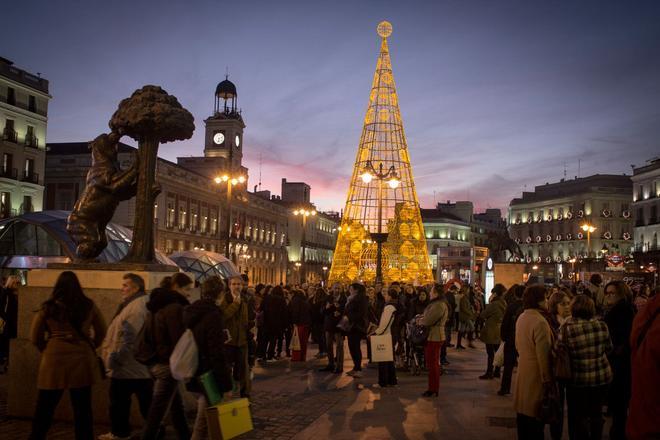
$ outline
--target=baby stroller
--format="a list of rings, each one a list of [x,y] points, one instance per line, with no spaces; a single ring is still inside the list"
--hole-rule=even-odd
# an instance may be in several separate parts
[[[425,368],[424,347],[428,333],[427,329],[423,326],[417,324],[417,321],[422,315],[417,315],[406,324],[406,330],[405,334],[406,338],[406,363],[409,370],[413,375],[419,375],[421,371]]]

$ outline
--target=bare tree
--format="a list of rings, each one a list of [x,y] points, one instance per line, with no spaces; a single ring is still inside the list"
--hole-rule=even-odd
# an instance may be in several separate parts
[[[135,139],[138,143],[139,167],[133,235],[131,247],[124,261],[138,263],[155,263],[155,259],[153,234],[154,212],[154,201],[160,189],[155,182],[155,176],[158,148],[160,143],[189,139],[194,131],[194,119],[191,113],[180,105],[177,99],[158,86],[147,85],[136,91],[128,98],[121,101],[109,124],[110,128]]]

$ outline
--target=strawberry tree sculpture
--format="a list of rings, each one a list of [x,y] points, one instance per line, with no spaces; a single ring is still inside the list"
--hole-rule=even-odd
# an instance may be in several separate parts
[[[121,101],[109,124],[112,130],[129,136],[138,142],[138,151],[139,163],[135,213],[132,242],[129,252],[123,261],[133,263],[155,263],[153,231],[154,219],[154,201],[160,190],[155,181],[158,148],[160,143],[189,139],[194,132],[194,119],[191,113],[180,105],[177,99],[158,86],[147,85],[136,91],[128,98]]]

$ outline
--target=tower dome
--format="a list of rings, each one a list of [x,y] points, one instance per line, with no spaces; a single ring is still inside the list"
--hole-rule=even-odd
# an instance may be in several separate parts
[[[225,100],[231,99],[237,97],[236,85],[227,79],[226,79],[217,84],[215,94],[216,96]]]
[[[234,117],[240,113],[237,110],[237,92],[235,84],[228,80],[228,74],[225,79],[216,85],[215,96],[214,114],[217,115],[221,114]]]

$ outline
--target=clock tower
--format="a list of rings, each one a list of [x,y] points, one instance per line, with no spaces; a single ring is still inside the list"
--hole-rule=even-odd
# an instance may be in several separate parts
[[[209,158],[224,158],[230,165],[230,169],[238,169],[242,164],[243,132],[245,126],[241,113],[237,108],[237,95],[236,86],[227,78],[217,85],[215,93],[214,114],[205,120],[206,129],[204,155]]]

